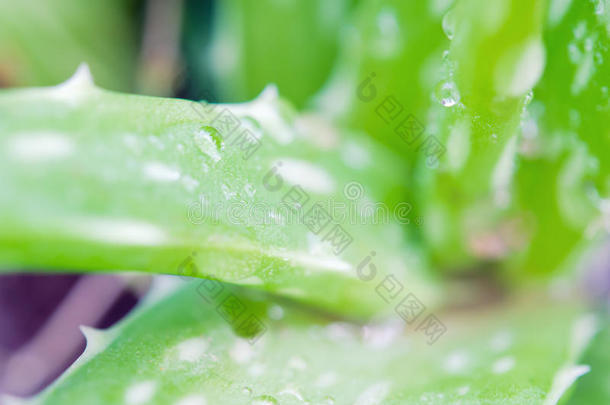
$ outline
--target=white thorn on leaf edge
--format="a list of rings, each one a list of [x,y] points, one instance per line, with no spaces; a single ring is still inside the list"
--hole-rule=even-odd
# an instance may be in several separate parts
[[[247,102],[234,104],[231,105],[231,111],[235,114],[243,116],[251,116],[260,122],[270,136],[274,138],[279,144],[287,144],[293,141],[295,136],[292,126],[281,113],[279,107],[279,92],[276,84],[268,84],[258,96],[252,100]]]
[[[255,101],[267,102],[271,102],[275,101],[279,99],[279,93],[277,85],[273,83],[271,83],[266,85],[264,89],[261,92],[254,100]]]
[[[591,368],[587,365],[568,365],[561,368],[554,376],[551,388],[542,405],[556,405],[563,395],[574,383],[579,377],[589,372]]]
[[[86,63],[81,63],[74,74],[64,82],[58,85],[52,87],[53,96],[66,101],[79,101],[82,96],[96,88],[89,68]]]
[[[114,338],[114,333],[110,330],[102,330],[82,325],[79,328],[83,334],[86,340],[86,348],[78,360],[80,362],[86,361],[103,351]]]
[[[590,365],[574,364],[582,354],[599,329],[598,326],[598,320],[595,314],[585,314],[575,320],[572,326],[572,332],[570,342],[570,351],[567,363],[558,370],[553,378],[552,385],[544,401],[543,405],[556,405],[564,394],[574,383],[578,378],[590,371]]]
[[[75,72],[71,77],[64,82],[55,87],[76,87],[83,88],[87,87],[89,88],[95,86],[91,72],[89,67],[87,63],[84,62],[80,63]]]

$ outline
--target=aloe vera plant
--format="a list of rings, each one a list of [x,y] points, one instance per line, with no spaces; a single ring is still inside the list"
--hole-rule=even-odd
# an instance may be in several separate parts
[[[214,276],[224,281],[256,286],[355,316],[372,315],[385,306],[371,286],[357,278],[355,268],[373,250],[376,264],[409,285],[421,299],[436,302],[435,284],[427,274],[425,261],[402,235],[397,225],[351,210],[350,215],[330,217],[327,204],[356,205],[346,186],[353,178],[354,172],[342,170],[341,150],[344,146],[338,132],[334,145],[317,146],[309,133],[316,130],[315,119],[299,119],[286,110],[271,88],[254,101],[241,105],[202,105],[182,100],[167,100],[117,94],[95,88],[84,66],[71,80],[57,87],[5,92],[1,98],[5,168],[2,172],[2,247],[0,256],[3,267],[101,269],[118,268],[165,273],[182,271],[180,264],[193,253],[194,264],[181,275]],[[402,209],[400,176],[372,163],[379,160],[400,162],[366,138],[359,147],[367,149],[368,165],[358,171],[357,198],[382,201],[394,211]],[[318,229],[308,222],[316,203],[325,215]],[[374,241],[377,234],[389,238],[382,244]],[[14,205],[15,198],[31,203]],[[293,207],[295,201],[302,203],[302,208]]]
[[[604,219],[608,215],[604,196],[608,196],[608,177],[607,138],[599,135],[607,132],[607,119],[610,109],[604,89],[608,86],[608,50],[603,44],[608,43],[608,32],[603,12],[593,2],[575,2],[564,11],[554,4],[550,9],[545,39],[548,64],[554,68],[547,71],[534,91],[535,97],[523,125],[524,136],[521,157],[522,162],[517,174],[517,185],[521,209],[529,215],[534,214],[538,223],[529,231],[533,234],[530,248],[518,266],[530,273],[545,273],[559,268],[572,251],[587,246],[589,240],[603,237]],[[541,186],[547,189],[536,198],[531,198],[532,190]],[[545,234],[555,234],[553,246],[549,246]]]
[[[608,200],[610,193],[608,59],[610,6],[607,2],[566,0],[426,1],[372,0],[325,2],[271,0],[256,4],[232,0],[205,11],[209,29],[194,29],[200,15],[187,15],[194,5],[186,1],[186,73],[212,67],[213,77],[190,78],[197,88],[210,81],[220,98],[251,101],[223,104],[125,94],[104,89],[125,87],[128,58],[118,67],[92,63],[105,86],[97,86],[85,64],[62,85],[0,90],[0,272],[139,272],[153,275],[153,286],[133,311],[107,331],[82,326],[88,348],[66,372],[43,391],[24,399],[3,395],[6,403],[57,404],[342,404],[608,404],[609,323],[604,294],[592,293],[583,280],[591,276],[601,285],[607,277]],[[53,76],[31,76],[30,85],[47,84]],[[8,38],[24,44],[35,38],[23,33]],[[201,47],[210,31],[214,36],[208,50]],[[19,31],[9,23],[0,32]],[[107,42],[98,37],[101,56]]]
[[[589,367],[577,362],[596,329],[596,320],[593,316],[575,317],[579,311],[572,305],[552,305],[536,299],[496,311],[477,320],[470,319],[469,326],[457,319],[452,323],[451,340],[438,346],[429,346],[412,335],[402,336],[402,324],[371,324],[361,327],[317,317],[295,308],[281,307],[255,296],[248,298],[247,305],[258,307],[261,313],[274,307],[276,315],[265,335],[252,347],[244,337],[236,337],[221,317],[208,308],[196,290],[196,283],[192,283],[172,295],[150,302],[138,312],[109,331],[83,330],[89,343],[83,357],[64,376],[32,403],[45,404],[73,402],[88,403],[182,403],[323,404],[345,404],[490,403],[494,404],[555,403]],[[542,321],[547,325],[543,330],[536,326]],[[535,361],[538,356],[546,358],[545,362]],[[118,363],[121,376],[117,378]]]

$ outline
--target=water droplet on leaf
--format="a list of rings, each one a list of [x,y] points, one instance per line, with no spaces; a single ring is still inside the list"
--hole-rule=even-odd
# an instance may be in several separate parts
[[[456,85],[453,81],[443,81],[436,86],[435,93],[436,99],[445,107],[452,107],[460,101],[460,95]]]
[[[208,126],[204,126],[195,134],[194,141],[199,150],[215,162],[217,162],[221,159],[220,152],[222,148],[222,138],[219,132],[215,128]]]
[[[453,10],[449,10],[445,15],[443,18],[442,23],[442,28],[445,34],[449,40],[452,40],[454,36],[455,32],[455,19]]]

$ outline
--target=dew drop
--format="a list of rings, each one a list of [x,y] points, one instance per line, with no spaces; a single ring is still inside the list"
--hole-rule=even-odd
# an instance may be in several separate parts
[[[598,0],[595,2],[595,6],[594,11],[596,15],[601,15],[604,13],[605,9],[605,7],[604,0]]]
[[[435,96],[438,101],[445,107],[452,107],[460,101],[460,95],[456,85],[453,81],[443,81],[436,86],[435,92]]]
[[[246,395],[251,396],[253,392],[252,388],[246,386],[242,388],[242,393]]]
[[[268,395],[262,395],[253,399],[253,400],[250,405],[278,405],[278,401],[273,397]]]
[[[215,162],[217,162],[221,159],[220,152],[222,148],[222,138],[218,131],[214,128],[209,126],[203,126],[201,130],[196,133],[194,137],[194,141],[199,150]]]
[[[454,38],[455,30],[455,19],[453,10],[449,10],[445,15],[443,18],[442,23],[442,28],[445,34],[450,41]]]

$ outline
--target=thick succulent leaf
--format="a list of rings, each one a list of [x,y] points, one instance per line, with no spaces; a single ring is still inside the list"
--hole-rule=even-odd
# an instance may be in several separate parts
[[[524,0],[485,3],[469,0],[458,1],[444,17],[443,27],[452,41],[447,55],[445,77],[438,85],[435,91],[436,104],[429,116],[435,127],[433,132],[447,148],[436,170],[421,181],[424,215],[430,219],[423,232],[434,252],[438,263],[445,267],[461,269],[481,259],[492,260],[503,257],[517,247],[511,237],[516,233],[511,223],[505,223],[506,211],[513,199],[511,188],[515,166],[519,128],[523,108],[531,99],[530,91],[539,79],[545,66],[545,52],[542,40],[542,31],[545,2]]]
[[[249,100],[256,95],[269,83],[275,83],[283,95],[300,107],[320,88],[330,71],[336,55],[340,28],[350,8],[352,0],[297,0],[288,2],[271,0],[263,0],[254,3],[246,0],[226,0],[218,3],[213,38],[210,47],[211,70],[216,75],[221,99],[235,101]]]
[[[546,274],[562,266],[581,245],[596,237],[608,232],[608,199],[610,195],[610,140],[609,136],[610,106],[608,91],[610,84],[610,40],[605,9],[602,2],[566,2],[554,1],[549,4],[548,19],[544,37],[548,66],[541,81],[534,91],[534,98],[523,121],[523,137],[520,149],[520,160],[516,180],[517,205],[523,216],[527,218],[530,225],[527,229],[531,242],[522,259],[516,262],[515,268],[531,273]]]
[[[514,200],[511,188],[517,151],[517,139],[524,107],[531,99],[530,91],[539,79],[545,66],[543,39],[544,1],[502,1],[490,3],[468,0],[440,2],[403,2],[387,0],[363,1],[357,10],[354,24],[342,45],[341,60],[334,76],[319,98],[319,107],[349,127],[361,128],[399,150],[412,169],[405,178],[416,204],[417,213],[424,217],[423,237],[439,268],[463,269],[479,261],[500,258],[523,246],[513,237],[519,230],[513,220],[507,220],[506,210]]]
[[[101,332],[85,331],[88,343],[83,360],[79,361],[59,380],[32,402],[40,404],[86,403],[91,404],[165,404],[169,403],[202,404],[418,404],[422,403],[445,404],[555,404],[565,394],[576,379],[590,369],[577,361],[596,330],[596,318],[591,315],[582,316],[572,302],[551,302],[541,297],[530,297],[505,307],[444,316],[448,331],[432,345],[426,344],[427,335],[421,331],[405,333],[403,324],[370,324],[360,327],[317,317],[292,307],[270,303],[264,297],[246,296],[247,290],[233,290],[251,311],[262,316],[266,311],[274,318],[266,320],[268,329],[250,344],[247,336],[237,337],[225,319],[214,311],[214,304],[203,301],[197,281],[170,297],[144,307],[110,331]]]
[[[6,0],[0,0],[0,87],[51,85],[64,80],[72,74],[76,65],[82,62],[88,63],[100,84],[109,89],[127,91],[131,89],[131,82],[136,53],[136,33],[134,28],[130,26],[130,5],[133,1],[110,0],[103,2],[84,2],[77,0],[25,0],[17,2]]]
[[[452,1],[362,0],[355,9],[349,25],[345,28],[340,47],[340,54],[332,75],[316,99],[316,106],[323,113],[330,116],[349,127],[363,130],[400,152],[406,161],[412,161],[416,155],[415,148],[398,135],[395,129],[403,118],[412,113],[425,126],[427,111],[431,103],[431,93],[441,77],[442,56],[449,43],[441,28],[441,20]],[[390,114],[378,109],[387,97],[395,97],[396,109]],[[403,113],[392,123],[387,116],[399,113]]]
[[[86,68],[66,83],[55,87],[2,92],[0,96],[0,225],[0,267],[4,269],[132,270],[177,273],[218,278],[225,281],[252,285],[351,315],[369,315],[386,306],[373,287],[391,274],[428,305],[435,305],[434,288],[425,275],[426,266],[414,245],[409,245],[396,219],[407,223],[410,204],[400,200],[403,194],[401,161],[366,137],[344,137],[315,117],[294,117],[271,88],[252,103],[210,106],[187,101],[125,95],[103,91],[89,83]],[[365,269],[377,266],[374,283],[357,278],[357,267],[374,250],[376,257]],[[307,221],[315,202],[327,213],[313,224]],[[293,200],[308,195],[301,209],[291,210]],[[377,201],[385,214],[379,214]]]

